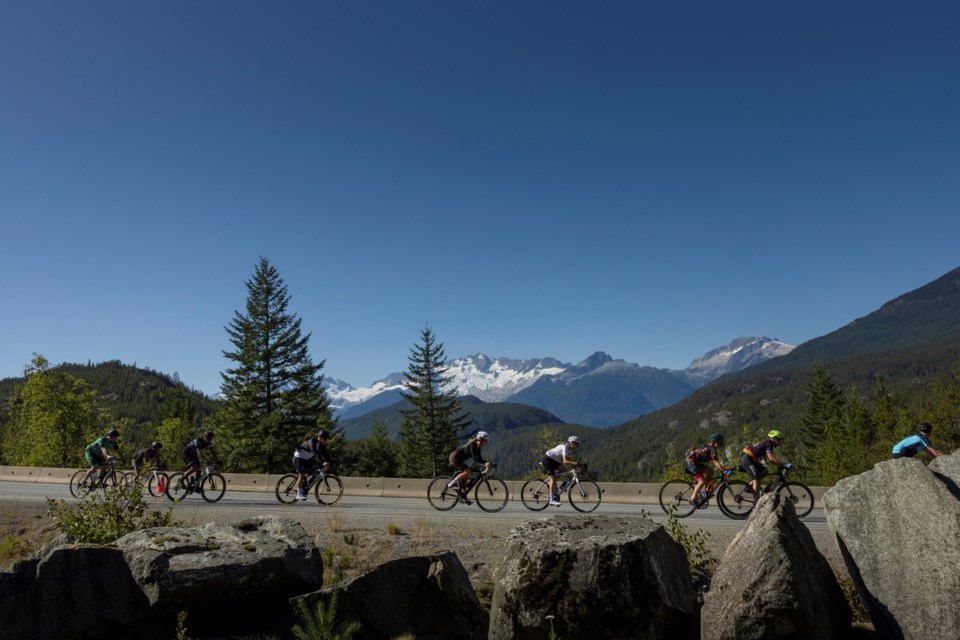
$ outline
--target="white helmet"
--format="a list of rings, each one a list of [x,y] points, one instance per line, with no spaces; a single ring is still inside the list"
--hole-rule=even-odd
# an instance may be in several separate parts
[[[573,435],[567,439],[568,443],[574,444],[580,444],[580,440],[577,436]]]
[[[478,431],[475,437],[475,439],[489,440],[489,435],[487,432],[483,431]]]

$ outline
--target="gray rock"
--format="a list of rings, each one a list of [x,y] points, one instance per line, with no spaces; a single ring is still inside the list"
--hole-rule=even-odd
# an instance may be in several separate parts
[[[33,611],[33,596],[36,579],[36,568],[40,558],[32,558],[14,564],[9,570],[0,571],[0,629],[5,640],[27,640],[36,636],[35,621]]]
[[[891,638],[923,638],[960,637],[960,606],[956,600],[960,590],[960,504],[949,485],[914,457],[880,462],[869,471],[841,480],[825,494],[823,500],[829,525],[836,536],[849,571],[878,633]],[[955,453],[950,459],[937,458],[939,474],[952,474],[958,463]]]
[[[126,559],[135,580],[152,605],[173,611],[186,608],[191,610],[224,602],[225,592],[232,592],[241,598],[260,593],[280,593],[285,597],[315,589],[323,584],[323,563],[321,555],[300,523],[290,519],[271,516],[260,516],[235,525],[209,524],[194,528],[165,527],[142,530],[124,536],[115,543]]]
[[[592,640],[638,638],[688,638],[696,635],[695,596],[685,552],[662,527],[647,520],[598,516],[558,516],[524,523],[512,531],[508,539],[506,556],[499,569],[491,609],[490,640],[527,639],[546,639],[552,631],[559,638],[588,638]]]
[[[762,640],[782,638],[843,639],[849,638],[852,612],[828,562],[818,550],[812,536],[796,515],[793,505],[776,494],[768,494],[759,500],[747,524],[735,537],[727,549],[715,572],[701,612],[701,640]]]
[[[488,615],[477,598],[464,568],[455,554],[445,553],[439,555],[404,558],[388,562],[357,578],[290,600],[293,606],[302,601],[313,611],[318,602],[327,602],[335,592],[338,598],[336,623],[361,622],[361,627],[356,640],[379,640],[410,634],[418,640],[479,640],[487,636]]]

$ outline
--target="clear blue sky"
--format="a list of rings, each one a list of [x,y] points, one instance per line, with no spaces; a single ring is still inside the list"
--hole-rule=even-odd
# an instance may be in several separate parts
[[[224,328],[245,304],[247,282],[262,255],[277,267],[325,374],[360,387],[402,369],[424,326],[431,325],[451,358],[471,354],[578,361],[599,350],[641,365],[675,368],[741,335],[763,335],[796,344],[823,335],[960,265],[960,2],[437,2],[45,1],[0,3],[0,377],[20,375],[35,351],[55,363],[118,360],[172,374],[205,393],[217,393],[229,343]]]

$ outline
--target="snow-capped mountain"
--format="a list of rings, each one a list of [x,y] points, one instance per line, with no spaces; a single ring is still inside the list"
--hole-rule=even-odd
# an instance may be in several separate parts
[[[624,416],[628,419],[679,400],[694,389],[719,376],[789,352],[794,347],[776,340],[743,337],[695,359],[686,370],[657,369],[615,359],[600,351],[575,364],[563,363],[554,358],[528,359],[492,358],[481,353],[446,361],[447,373],[461,395],[472,395],[486,402],[520,402],[551,411],[565,420],[600,426],[614,424]],[[403,373],[394,373],[367,387],[357,389],[342,381],[327,379],[324,383],[336,414],[345,418],[354,417],[399,401],[404,377]]]

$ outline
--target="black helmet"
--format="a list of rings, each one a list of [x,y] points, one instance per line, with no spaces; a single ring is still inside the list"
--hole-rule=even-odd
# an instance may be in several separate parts
[[[212,439],[214,436],[214,432],[211,430],[206,430],[204,433],[204,437],[208,439]]]
[[[326,429],[322,429],[317,433],[317,438],[329,438],[330,434],[329,431],[325,430]]]
[[[152,448],[157,449],[162,448],[162,443],[158,441],[154,441],[151,445]]]
[[[710,441],[713,442],[718,443],[722,445],[725,441],[725,436],[721,433],[715,433],[710,435]]]
[[[922,422],[919,426],[919,432],[925,434],[930,434],[932,430],[932,425],[926,422]]]
[[[118,437],[120,436],[120,432],[116,429],[112,429],[108,431],[107,436],[110,437]]]

